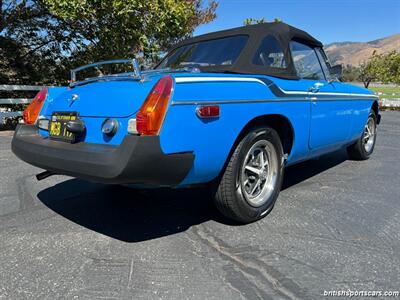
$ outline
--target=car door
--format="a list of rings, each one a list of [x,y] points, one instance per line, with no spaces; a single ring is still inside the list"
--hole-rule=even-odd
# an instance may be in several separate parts
[[[351,109],[345,97],[347,93],[345,85],[339,82],[331,81],[329,77],[329,69],[323,53],[321,49],[310,46],[298,41],[291,41],[290,44],[293,60],[299,77],[311,103],[310,110],[310,120],[309,147],[313,150],[345,143],[348,138],[350,128],[349,123],[351,120]]]

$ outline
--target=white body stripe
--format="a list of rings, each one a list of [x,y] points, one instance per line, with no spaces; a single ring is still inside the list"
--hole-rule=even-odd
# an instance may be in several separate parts
[[[266,84],[262,81],[256,78],[235,77],[178,77],[174,80],[178,83],[199,82],[222,82],[220,81],[227,82],[231,81],[240,82],[257,82],[262,84],[264,85]]]
[[[176,83],[209,82],[256,82],[261,84],[267,86],[266,83],[261,80],[256,78],[242,77],[176,77],[175,79]],[[281,89],[283,88],[278,87],[284,94],[291,95],[309,95],[309,94],[317,96],[319,95],[330,96],[345,96],[349,97],[370,98],[380,98],[376,95],[370,94],[363,94],[341,93],[320,92],[314,93],[302,91],[288,91]]]
[[[346,93],[334,92],[336,93],[328,92],[320,92],[312,93],[314,92],[296,91],[288,91],[281,89],[283,88],[278,87],[282,92],[288,95],[290,94],[301,95],[312,95],[316,96],[320,95],[333,96],[349,96],[353,97],[370,98],[380,98],[376,95],[370,94],[362,94],[350,93]]]

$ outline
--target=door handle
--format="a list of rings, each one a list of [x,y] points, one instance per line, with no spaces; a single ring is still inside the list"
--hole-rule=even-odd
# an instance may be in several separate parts
[[[319,91],[322,86],[324,86],[324,84],[319,82],[316,82],[313,86],[308,89],[309,92],[314,93],[320,92]]]

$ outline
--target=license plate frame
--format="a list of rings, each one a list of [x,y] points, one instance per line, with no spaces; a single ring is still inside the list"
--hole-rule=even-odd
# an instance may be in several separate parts
[[[71,143],[75,143],[77,139],[77,135],[67,130],[66,126],[69,121],[78,120],[79,116],[78,112],[64,112],[53,112],[51,119],[49,123],[49,135],[50,139],[55,140]]]

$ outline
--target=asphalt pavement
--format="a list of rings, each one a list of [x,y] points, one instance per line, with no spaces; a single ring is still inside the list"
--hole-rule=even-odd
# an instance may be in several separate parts
[[[284,187],[272,212],[261,221],[247,225],[234,224],[220,216],[204,190],[134,190],[127,187],[96,184],[63,176],[54,176],[39,182],[34,177],[40,170],[17,159],[10,150],[11,135],[0,134],[0,299],[248,299],[322,299],[325,291],[337,290],[400,291],[400,112],[383,112],[374,155],[367,161],[350,161],[343,150],[288,168],[285,175]]]

